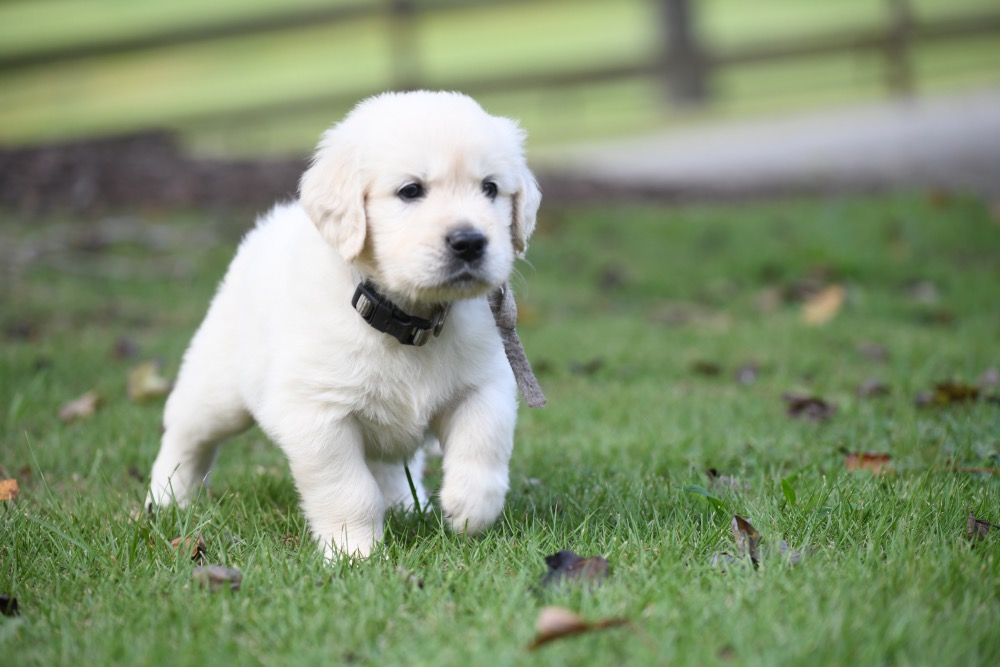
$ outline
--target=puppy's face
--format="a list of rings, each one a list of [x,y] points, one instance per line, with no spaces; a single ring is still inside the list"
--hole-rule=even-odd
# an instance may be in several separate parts
[[[516,254],[523,252],[532,230],[540,197],[533,177],[524,162],[521,131],[509,120],[487,115],[473,100],[458,94],[421,92],[379,96],[363,103],[339,125],[325,135],[312,166],[302,179],[302,203],[325,237],[387,293],[415,303],[435,303],[476,296],[506,281]]]

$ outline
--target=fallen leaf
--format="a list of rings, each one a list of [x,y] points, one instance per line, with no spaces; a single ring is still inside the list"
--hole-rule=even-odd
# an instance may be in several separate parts
[[[914,400],[918,407],[945,406],[978,400],[980,396],[980,387],[950,381],[935,383],[933,390],[918,393]]]
[[[0,615],[9,617],[16,616],[20,614],[18,603],[16,598],[6,594],[0,594]]]
[[[710,376],[718,376],[722,371],[721,366],[715,362],[703,360],[696,360],[691,365],[691,371],[697,375]]]
[[[59,418],[64,422],[70,422],[75,420],[88,418],[92,416],[100,406],[101,400],[100,396],[95,391],[91,390],[74,399],[71,400],[62,405],[59,411]]]
[[[217,591],[221,589],[228,589],[234,591],[239,591],[241,584],[242,574],[239,570],[216,565],[208,565],[194,568],[192,572],[192,578],[203,588],[207,588],[212,591]]]
[[[0,480],[0,501],[7,501],[16,499],[19,494],[19,488],[17,480],[12,478],[13,479],[8,479]]]
[[[989,522],[981,519],[977,519],[974,514],[970,512],[967,522],[967,531],[966,533],[967,539],[974,539],[981,540],[986,538],[990,531],[995,526]]]
[[[890,394],[890,390],[888,386],[878,378],[873,377],[869,377],[860,384],[856,392],[859,397],[864,398],[868,398],[885,396]]]
[[[756,568],[760,560],[759,545],[761,538],[760,533],[745,519],[737,515],[734,515],[731,526],[738,556],[742,558],[749,555],[753,564]]]
[[[599,630],[626,625],[629,622],[625,619],[604,619],[590,623],[577,614],[565,608],[552,606],[546,606],[540,610],[536,623],[536,638],[528,645],[529,650],[534,650],[545,644],[557,639]]]
[[[150,361],[135,366],[129,371],[127,379],[127,396],[134,402],[140,402],[160,397],[166,395],[171,387],[171,383],[160,375],[160,362]]]
[[[846,291],[843,286],[835,284],[825,288],[805,301],[802,306],[802,319],[805,324],[815,326],[825,324],[834,318],[840,311],[845,301]]]
[[[786,414],[790,417],[806,419],[819,422],[829,418],[836,412],[836,406],[818,397],[786,393],[781,397],[787,404]]]
[[[846,454],[845,459],[845,466],[848,471],[868,471],[874,475],[891,474],[892,471],[889,465],[892,457],[888,454],[876,452],[851,452]]]
[[[171,547],[179,554],[189,556],[192,561],[202,561],[205,555],[206,545],[202,537],[199,535],[194,537],[177,537],[171,541]]]
[[[540,583],[543,588],[571,581],[580,581],[593,584],[598,584],[609,576],[609,564],[603,557],[595,556],[584,558],[569,550],[562,550],[545,558],[549,570]]]

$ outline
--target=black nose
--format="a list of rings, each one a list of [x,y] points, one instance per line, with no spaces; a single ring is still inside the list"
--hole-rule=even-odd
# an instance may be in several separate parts
[[[447,243],[453,254],[457,257],[467,262],[472,262],[477,260],[482,257],[485,248],[487,244],[487,238],[481,233],[473,229],[463,228],[450,232],[446,238]]]

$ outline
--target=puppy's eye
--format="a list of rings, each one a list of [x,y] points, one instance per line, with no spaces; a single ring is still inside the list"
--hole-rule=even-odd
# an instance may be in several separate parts
[[[400,188],[396,193],[399,198],[405,201],[413,201],[422,198],[425,194],[425,190],[422,184],[418,183],[409,183]]]
[[[482,189],[484,193],[489,199],[493,200],[497,197],[498,191],[498,187],[496,183],[492,181],[487,180],[482,183]]]

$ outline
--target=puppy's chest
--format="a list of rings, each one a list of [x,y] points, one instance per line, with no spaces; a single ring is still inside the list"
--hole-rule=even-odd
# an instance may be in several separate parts
[[[462,378],[456,367],[444,360],[437,359],[432,363],[414,363],[407,361],[372,370],[364,375],[357,402],[352,411],[364,434],[369,455],[378,458],[392,458],[409,455],[421,441],[432,419],[448,406],[454,403],[466,389],[468,380]]]

